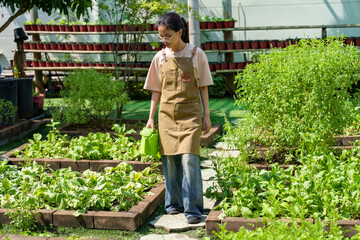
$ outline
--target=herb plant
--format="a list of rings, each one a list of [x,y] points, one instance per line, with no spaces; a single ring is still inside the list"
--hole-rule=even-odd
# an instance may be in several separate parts
[[[291,166],[287,169],[280,168],[277,163],[272,165],[270,170],[259,170],[232,158],[219,159],[215,166],[216,171],[217,184],[207,189],[207,197],[212,196],[223,201],[217,206],[223,211],[223,216],[241,216],[248,218],[264,217],[273,219],[278,217],[326,219],[360,219],[360,188],[359,184],[360,178],[360,152],[357,147],[351,150],[344,150],[338,155],[328,152],[315,151],[311,154],[299,154],[298,159],[301,165],[297,166]]]
[[[126,104],[128,100],[128,96],[124,91],[124,83],[121,81],[115,81],[111,75],[100,73],[93,69],[89,69],[82,71],[80,70],[70,74],[64,82],[65,89],[60,92],[65,106],[62,110],[58,109],[52,112],[53,116],[56,120],[61,120],[64,122],[76,124],[83,124],[89,122],[97,123],[96,124],[106,130],[107,121],[112,111],[118,106]]]
[[[11,101],[3,100],[5,99],[0,99],[0,124],[2,123],[4,124],[11,123],[15,122],[17,113],[18,107],[13,105]]]
[[[354,107],[349,100],[350,99],[349,88],[359,80],[360,58],[358,51],[354,46],[346,45],[342,39],[330,37],[325,39],[300,40],[298,44],[282,49],[271,49],[268,54],[261,55],[258,63],[247,65],[246,69],[238,77],[237,103],[246,105],[248,112],[245,125],[253,125],[251,130],[256,135],[262,145],[278,148],[297,148],[301,146],[301,138],[299,133],[314,133],[321,139],[323,144],[330,144],[334,135],[342,133],[344,128],[349,127],[354,121]]]

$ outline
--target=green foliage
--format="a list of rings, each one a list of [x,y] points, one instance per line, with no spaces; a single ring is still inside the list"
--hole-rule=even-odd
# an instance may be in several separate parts
[[[212,196],[222,200],[218,207],[223,211],[222,216],[242,216],[248,218],[264,217],[271,218],[286,217],[304,219],[309,217],[316,219],[358,219],[360,215],[360,188],[359,184],[360,178],[360,152],[358,148],[354,148],[350,151],[344,150],[337,156],[330,152],[323,153],[319,151],[315,154],[298,154],[301,166],[292,166],[287,169],[280,168],[278,164],[272,164],[270,170],[259,170],[241,162],[235,158],[227,158],[219,159],[216,167],[218,187],[214,186],[207,189],[206,197]]]
[[[292,45],[284,49],[273,49],[267,54],[262,55],[259,62],[248,66],[237,78],[238,90],[238,104],[246,104],[246,108],[250,113],[246,116],[245,125],[252,125],[252,131],[256,134],[262,145],[285,148],[300,147],[302,139],[299,133],[313,133],[321,139],[323,144],[330,143],[334,134],[341,134],[343,130],[354,122],[354,107],[349,100],[349,88],[359,80],[358,75],[360,64],[360,55],[355,47],[344,44],[343,39],[333,38],[328,38],[324,40],[320,39],[307,40],[303,39],[296,45]]]
[[[114,80],[111,75],[100,73],[93,69],[82,71],[77,71],[69,75],[64,82],[65,89],[60,92],[66,107],[63,109],[56,109],[53,113],[56,120],[61,120],[68,123],[79,124],[88,122],[92,122],[105,129],[108,118],[115,107],[126,104],[128,100],[128,96],[124,91],[124,82]]]
[[[66,169],[59,169],[49,174],[46,167],[39,165],[34,161],[29,161],[20,169],[13,165],[8,165],[5,160],[0,163],[0,173],[1,179],[0,186],[0,197],[1,207],[13,209],[19,208],[29,210],[45,209],[70,210],[75,210],[74,216],[78,216],[89,210],[105,210],[116,211],[129,210],[136,202],[140,201],[150,188],[162,180],[157,170],[149,167],[140,172],[133,171],[131,165],[124,162],[115,167],[106,167],[103,174],[89,170],[84,171],[83,173],[72,171],[70,167]]]
[[[258,228],[255,230],[248,230],[244,227],[241,227],[238,232],[228,231],[226,229],[226,224],[223,226],[219,226],[219,233],[214,232],[218,239],[225,240],[241,240],[245,239],[250,240],[260,239],[265,240],[281,239],[285,240],[312,239],[328,239],[339,240],[344,239],[342,229],[335,225],[336,224],[331,223],[329,232],[325,230],[326,222],[316,221],[313,223],[307,220],[299,222],[295,220],[288,222],[279,219],[277,220],[273,220],[268,222],[264,222],[266,227]]]
[[[126,131],[125,125],[114,124],[112,129],[115,131],[115,138],[111,137],[109,133],[91,133],[84,137],[85,136],[74,137],[69,140],[67,135],[61,135],[55,127],[58,123],[52,121],[49,125],[51,129],[48,134],[46,140],[41,140],[41,135],[37,133],[33,135],[33,139],[29,139],[29,144],[25,146],[24,150],[13,152],[18,157],[29,159],[43,158],[58,159],[72,159],[75,161],[84,159],[89,160],[103,160],[107,159],[112,160],[119,160],[128,161],[141,160],[143,163],[160,159],[158,157],[146,156],[142,156],[140,153],[140,142],[127,135],[136,132],[133,130]]]
[[[5,99],[0,99],[0,123],[2,123],[6,124],[9,122],[15,122],[17,113],[18,107],[13,105],[11,101],[3,100]]]
[[[10,224],[15,228],[20,230],[23,231],[30,231],[35,229],[36,227],[36,221],[33,214],[35,213],[33,211],[29,211],[22,209],[17,209],[13,211],[8,211],[4,214],[7,215],[8,215],[11,220]]]
[[[1,5],[5,7],[9,7],[13,13],[18,10],[25,11],[30,11],[33,7],[37,7],[40,10],[50,15],[56,11],[62,14],[68,15],[72,12],[75,12],[77,17],[79,18],[82,16],[87,15],[89,10],[91,10],[92,6],[92,0],[68,0],[56,1],[36,0],[32,1],[24,0],[0,0]]]

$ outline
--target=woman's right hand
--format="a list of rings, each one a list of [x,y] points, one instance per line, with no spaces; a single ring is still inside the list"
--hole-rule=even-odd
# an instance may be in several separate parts
[[[148,121],[146,125],[147,128],[153,128],[151,129],[155,130],[154,119],[148,119]]]

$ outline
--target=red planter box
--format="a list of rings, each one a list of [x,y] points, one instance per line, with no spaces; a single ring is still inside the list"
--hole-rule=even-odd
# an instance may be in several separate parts
[[[66,26],[64,25],[59,25],[59,31],[64,32],[66,31]]]
[[[66,43],[64,44],[65,50],[72,50],[72,44],[70,43]]]
[[[58,44],[56,43],[50,43],[50,49],[53,50],[58,50]]]
[[[108,32],[108,25],[102,25],[100,26],[101,32]]]
[[[46,62],[46,67],[53,67],[53,62],[49,61]]]
[[[30,49],[30,43],[29,42],[25,42],[24,44],[23,42],[23,48],[26,49]]]
[[[221,70],[227,70],[229,68],[228,63],[221,63]]]
[[[78,25],[72,25],[72,31],[75,32],[80,32],[80,26]]]
[[[68,32],[72,32],[73,30],[72,26],[68,25],[65,25],[65,31]]]
[[[234,43],[235,49],[242,49],[243,47],[243,46],[242,42],[236,42]]]
[[[76,51],[79,50],[79,44],[78,43],[74,43],[73,45],[72,43],[72,50]]]
[[[226,43],[224,42],[219,42],[218,45],[219,50],[225,50],[226,48]]]
[[[79,44],[79,50],[84,51],[88,50],[87,49],[87,44],[81,43],[83,44]]]
[[[268,47],[268,41],[264,40],[260,41],[259,42],[260,48],[263,49],[267,49]]]
[[[44,28],[45,31],[52,31],[52,29],[51,25],[45,25]]]
[[[246,63],[244,62],[238,62],[237,65],[237,69],[244,69],[246,65]]]
[[[101,32],[101,25],[94,25],[94,32]]]
[[[224,28],[224,22],[222,21],[219,21],[215,22],[216,29],[217,28]]]
[[[254,49],[259,49],[259,41],[251,41],[251,48]]]
[[[211,50],[218,50],[219,48],[218,43],[216,42],[211,42]]]
[[[33,43],[29,43],[29,49],[37,49],[37,47],[36,43],[32,42]]]
[[[93,51],[94,49],[94,45],[90,43],[86,44],[86,50],[89,51]]]
[[[99,45],[98,43],[93,45],[94,46],[94,50],[97,51],[101,51],[102,48],[100,43]]]
[[[244,49],[251,49],[251,41],[244,41],[242,42],[243,48]]]
[[[232,50],[236,47],[235,46],[234,42],[227,42],[226,45],[226,49],[228,50]]]
[[[237,63],[233,62],[230,62],[228,66],[229,66],[229,69],[237,69]]]
[[[235,21],[225,21],[224,24],[224,28],[234,28],[235,26]]]
[[[277,46],[277,40],[269,40],[268,43],[269,47],[272,48],[276,48]]]
[[[88,30],[87,25],[79,25],[79,31],[82,32],[86,32]]]
[[[277,47],[280,48],[285,48],[285,41],[278,41],[277,43]]]
[[[87,31],[90,32],[94,32],[95,30],[94,31],[95,27],[94,25],[86,25]]]
[[[216,28],[216,26],[215,22],[207,22],[208,24],[208,29],[212,29]]]
[[[219,63],[214,63],[214,67],[215,71],[220,70],[221,70],[221,64]]]
[[[108,45],[107,43],[103,43],[105,44],[101,44],[101,50],[104,51],[108,51],[109,50]]]

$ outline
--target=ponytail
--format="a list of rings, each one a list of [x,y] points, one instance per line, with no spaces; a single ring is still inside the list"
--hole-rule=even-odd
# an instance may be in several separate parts
[[[181,38],[183,42],[188,43],[189,43],[189,34],[188,25],[185,19],[183,17],[181,18],[184,26]]]
[[[176,31],[176,32],[182,29],[182,33],[181,38],[183,42],[188,43],[189,43],[189,35],[188,26],[185,19],[174,12],[170,12],[165,14],[160,17],[156,24],[156,27],[161,26],[159,25],[164,26],[168,29],[170,29]]]

